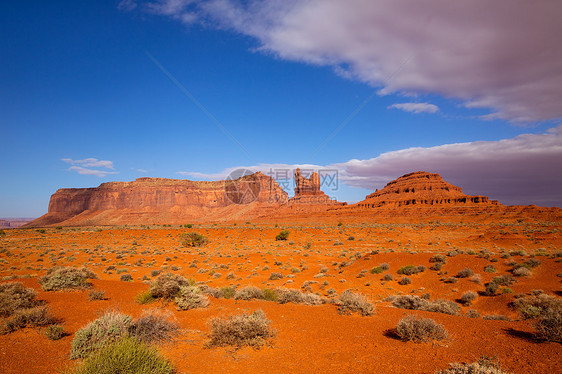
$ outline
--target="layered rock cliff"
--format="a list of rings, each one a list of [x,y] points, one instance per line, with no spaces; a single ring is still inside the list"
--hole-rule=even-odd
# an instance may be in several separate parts
[[[498,205],[499,203],[494,200],[490,200],[485,196],[470,196],[463,193],[461,188],[453,185],[443,180],[439,174],[418,171],[404,175],[395,180],[388,183],[384,188],[373,193],[367,196],[364,200],[355,205],[364,208],[395,207],[414,205],[426,205],[430,206],[437,205],[449,206],[478,205]]]
[[[244,176],[235,180],[210,182],[155,178],[140,178],[131,182],[114,182],[104,183],[95,188],[70,188],[60,189],[51,197],[47,214],[30,223],[30,226],[37,226],[61,223],[74,225],[91,224],[118,224],[164,222],[181,222],[187,219],[215,218],[235,216],[241,212],[250,217],[258,215],[269,207],[277,206],[288,203],[288,196],[272,178],[259,173]]]

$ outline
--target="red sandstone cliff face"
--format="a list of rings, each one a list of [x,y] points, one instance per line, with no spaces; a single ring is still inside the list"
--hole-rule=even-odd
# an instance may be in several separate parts
[[[499,205],[498,201],[491,201],[485,196],[470,196],[463,193],[461,188],[445,182],[439,174],[423,172],[418,172],[410,173],[390,182],[381,190],[368,195],[366,199],[356,204],[356,206],[365,208],[392,207],[397,207],[411,205],[434,205],[453,206],[476,205]]]
[[[273,179],[258,172],[232,181],[207,182],[156,178],[139,178],[132,182],[117,182],[103,183],[98,188],[60,189],[51,196],[48,213],[42,217],[30,223],[30,226],[46,225],[59,223],[76,225],[85,224],[119,224],[161,222],[176,222],[188,219],[197,219],[206,216],[221,216],[220,210],[225,217],[236,215],[236,210],[251,216],[255,215],[269,206],[276,206],[287,203],[288,196]]]

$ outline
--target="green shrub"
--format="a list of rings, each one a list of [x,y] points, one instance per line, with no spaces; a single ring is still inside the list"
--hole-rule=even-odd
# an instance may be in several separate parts
[[[370,272],[373,274],[379,274],[383,272],[384,270],[379,266],[375,266],[377,267],[372,268]]]
[[[287,240],[289,236],[290,232],[287,230],[283,230],[278,234],[276,235],[275,239],[276,241]]]
[[[49,327],[48,325],[44,332],[48,339],[53,340],[58,340],[65,336],[65,333],[63,327],[58,325],[50,325]]]
[[[274,272],[270,274],[269,280],[279,280],[284,278],[283,274],[278,272]]]
[[[495,267],[492,265],[486,265],[484,268],[484,272],[491,273],[495,273],[497,271]]]
[[[132,276],[129,274],[123,274],[120,276],[120,280],[122,281],[129,282],[133,280]]]
[[[35,299],[36,293],[32,288],[25,288],[23,284],[19,282],[0,283],[0,317],[8,317],[13,314],[16,310],[20,309],[31,308],[38,305],[39,302]]]
[[[447,332],[443,326],[430,319],[410,315],[400,320],[396,328],[397,333],[404,341],[412,341],[418,343],[436,340],[442,340],[447,338]]]
[[[264,289],[263,292],[263,299],[269,301],[277,302],[278,300],[278,294],[275,290],[271,289]]]
[[[141,292],[140,293],[136,295],[135,300],[137,303],[142,304],[149,304],[157,300],[153,297],[149,289],[145,291]]]
[[[209,300],[207,296],[203,295],[198,287],[194,286],[182,286],[174,299],[178,310],[186,310],[200,308],[206,308],[209,304]]]
[[[234,297],[236,293],[236,288],[234,287],[222,287],[220,290],[220,297],[227,299],[230,299]]]
[[[490,282],[485,284],[485,290],[483,293],[484,295],[489,296],[494,296],[496,295],[499,288],[499,287],[498,283],[492,282]]]
[[[61,267],[56,266],[48,270],[45,276],[38,278],[38,281],[42,286],[45,291],[53,291],[91,287],[91,284],[86,279],[97,279],[97,275],[90,270],[85,268]]]
[[[71,345],[71,358],[85,358],[93,352],[102,348],[127,336],[129,328],[132,322],[132,318],[128,316],[115,311],[108,311],[102,316],[77,331]]]
[[[399,274],[407,275],[411,275],[416,274],[420,272],[420,270],[418,266],[411,265],[407,265],[400,268],[397,272]]]
[[[363,316],[368,316],[374,314],[375,310],[375,306],[369,301],[365,295],[354,293],[350,290],[345,290],[340,296],[337,302],[338,308],[338,312],[341,314],[349,314],[353,312],[359,312]]]
[[[232,316],[224,318],[214,317],[208,322],[211,332],[210,334],[211,338],[207,345],[208,347],[217,346],[233,346],[239,348],[246,346],[250,346],[257,349],[264,345],[268,339],[272,338],[274,334],[270,326],[271,321],[267,319],[263,311],[258,310],[250,314],[244,314]]]
[[[516,309],[524,319],[531,319],[538,318],[544,311],[551,310],[562,310],[562,300],[550,295],[544,294],[540,294],[518,298],[513,301],[510,306]]]
[[[125,338],[103,347],[98,351],[87,357],[83,364],[69,371],[68,374],[112,374],[116,373],[125,374],[171,374],[175,372],[173,366],[153,348],[133,338]]]
[[[200,234],[193,232],[188,232],[190,233],[185,233],[181,236],[183,240],[182,245],[188,247],[196,247],[205,246],[209,241],[206,237]]]

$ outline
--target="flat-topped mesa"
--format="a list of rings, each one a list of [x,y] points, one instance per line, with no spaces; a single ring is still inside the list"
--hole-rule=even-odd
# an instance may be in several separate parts
[[[439,174],[419,171],[404,175],[395,180],[390,182],[382,189],[374,192],[366,197],[366,199],[356,204],[357,207],[370,208],[374,208],[386,206],[391,207],[397,207],[411,205],[442,205],[446,206],[465,205],[498,205],[499,203],[494,200],[490,200],[485,196],[472,196],[466,195],[462,192],[462,188],[455,186],[443,180]]]
[[[139,222],[142,216],[151,222],[150,215],[159,217],[160,221],[175,222],[184,219],[198,219],[210,215],[220,216],[219,212],[224,211],[224,215],[233,214],[238,210],[242,210],[253,217],[265,208],[287,203],[288,195],[273,178],[258,172],[234,180],[220,181],[198,181],[158,178],[140,178],[130,182],[108,182],[94,188],[70,188],[60,189],[51,196],[48,213],[30,224],[35,225],[46,225],[53,224],[71,219],[73,224],[78,225],[87,218],[89,224],[104,224],[109,221],[119,224],[128,224],[127,220],[137,216]],[[111,220],[102,218],[102,215],[111,216]],[[232,206],[240,206],[240,209],[231,209]],[[124,218],[119,218],[121,213]]]
[[[308,178],[302,176],[300,168],[297,168],[294,175],[295,187],[295,196],[288,200],[290,204],[322,205],[346,205],[346,203],[340,203],[335,200],[330,199],[330,197],[320,190],[321,181],[318,173],[313,171]]]

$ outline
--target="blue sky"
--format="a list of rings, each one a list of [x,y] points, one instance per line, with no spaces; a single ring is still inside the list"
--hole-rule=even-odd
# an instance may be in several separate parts
[[[2,139],[0,150],[0,217],[35,217],[46,213],[50,195],[62,187],[93,187],[108,181],[127,181],[143,176],[217,180],[238,167],[262,170],[310,165],[312,169],[339,168],[341,189],[327,193],[343,201],[356,201],[405,172],[421,170],[441,173],[445,179],[464,188],[466,193],[487,195],[508,204],[562,205],[561,81],[560,26],[539,12],[562,14],[552,2],[537,2],[536,20],[530,16],[526,41],[508,27],[518,19],[517,5],[513,14],[492,22],[464,8],[451,8],[444,16],[438,0],[428,2],[429,9],[416,14],[385,1],[288,1],[282,6],[272,1],[195,1],[189,0],[129,1],[41,1],[1,2],[0,7],[0,124]],[[423,20],[424,11],[430,12],[418,31],[409,31],[380,20],[389,15]],[[447,28],[457,14],[468,18],[465,24],[454,24],[461,32],[477,24],[488,35],[453,35]],[[535,59],[515,54],[511,41],[519,37],[518,46]],[[505,51],[486,44],[486,40],[506,46]],[[485,13],[501,14],[501,4]],[[525,4],[518,2],[521,14],[529,14]],[[465,46],[472,57],[459,59]],[[478,7],[478,1],[464,3],[470,9]]]

